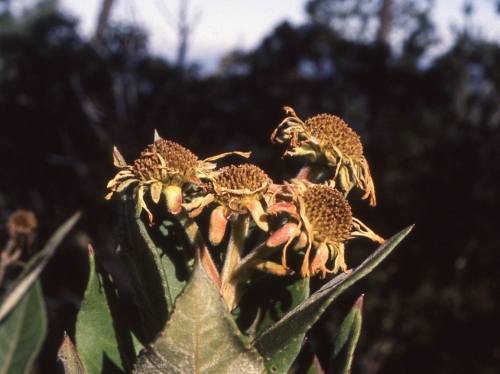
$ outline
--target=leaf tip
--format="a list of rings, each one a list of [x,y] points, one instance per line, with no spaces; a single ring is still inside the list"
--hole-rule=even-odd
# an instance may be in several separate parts
[[[93,256],[94,254],[94,250],[91,244],[89,242],[88,246],[88,250],[89,256]]]
[[[362,310],[363,304],[364,294],[362,294],[356,301],[354,305],[354,308],[358,309],[360,311]]]

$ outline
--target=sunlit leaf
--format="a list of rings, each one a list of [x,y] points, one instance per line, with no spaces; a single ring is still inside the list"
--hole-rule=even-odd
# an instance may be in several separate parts
[[[164,334],[158,338],[154,345],[145,352],[140,358],[136,368],[136,373],[202,373],[206,374],[241,373],[264,373],[265,369],[261,358],[238,330],[230,315],[225,302],[214,285],[201,266],[197,266],[192,278],[183,292],[176,301],[174,310],[168,323]]]
[[[36,280],[28,290],[23,295],[15,306],[5,317],[0,323],[0,373],[5,374],[21,374],[29,372],[33,363],[39,352],[47,332],[47,321],[45,307],[41,291],[40,281]]]
[[[64,367],[64,374],[87,374],[79,358],[75,348],[69,337],[65,332],[65,334],[63,341],[58,351],[58,360],[61,361]]]
[[[76,328],[76,345],[79,357],[88,374],[101,374],[103,370],[107,373],[112,372],[118,373],[123,372],[119,349],[113,322],[108,304],[106,299],[103,276],[97,272],[93,250],[89,246],[90,266],[90,274],[88,283],[81,308],[78,314]]]
[[[360,333],[361,329],[362,314],[363,296],[360,296],[342,323],[334,340],[334,349],[330,365],[329,374],[349,374],[351,366],[354,352]]]

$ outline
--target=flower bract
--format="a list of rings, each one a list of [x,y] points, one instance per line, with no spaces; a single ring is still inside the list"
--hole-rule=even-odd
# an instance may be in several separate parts
[[[210,241],[214,244],[218,244],[222,240],[229,217],[233,214],[245,214],[250,213],[257,226],[263,230],[268,232],[268,225],[265,212],[262,203],[268,204],[271,196],[268,192],[268,188],[272,183],[272,181],[263,170],[254,165],[248,164],[237,166],[232,165],[226,168],[221,169],[219,175],[209,183],[209,192],[214,195],[214,200],[220,205],[214,209],[212,213],[210,225]]]

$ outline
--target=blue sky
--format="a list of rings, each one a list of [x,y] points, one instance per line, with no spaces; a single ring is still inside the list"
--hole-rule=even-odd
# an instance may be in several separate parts
[[[226,52],[236,48],[249,49],[255,47],[264,35],[268,34],[276,24],[286,19],[295,24],[299,24],[307,20],[304,8],[306,0],[188,0],[191,16],[199,15],[198,21],[188,50],[188,59],[203,62],[209,69],[215,67],[220,57]],[[147,29],[150,34],[150,48],[153,53],[173,58],[175,54],[177,42],[175,27],[179,0],[115,0],[112,19],[118,21],[133,21]],[[442,49],[452,41],[451,25],[460,26],[465,22],[461,11],[463,0],[435,0],[436,3],[433,14],[443,41]],[[500,17],[494,13],[494,0],[473,0],[476,9],[471,20],[474,27],[481,36],[500,41]],[[60,0],[63,9],[80,19],[80,29],[84,35],[89,36],[93,32],[102,0]]]

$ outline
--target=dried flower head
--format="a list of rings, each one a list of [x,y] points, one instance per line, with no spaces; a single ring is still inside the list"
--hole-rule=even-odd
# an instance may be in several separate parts
[[[237,166],[232,165],[226,168],[220,169],[220,174],[209,183],[209,191],[214,196],[214,200],[220,205],[212,212],[210,228],[210,239],[213,244],[218,244],[222,240],[229,217],[233,214],[245,214],[250,213],[256,224],[264,231],[268,231],[268,226],[265,212],[262,205],[262,201],[269,203],[270,196],[268,193],[268,189],[272,181],[263,170],[254,165],[248,164]]]
[[[284,154],[294,156],[306,156],[314,163],[335,167],[334,181],[338,176],[341,188],[347,192],[355,185],[361,188],[365,193],[363,199],[370,198],[370,205],[374,206],[376,202],[375,191],[368,164],[363,154],[363,149],[359,137],[343,120],[336,116],[325,114],[318,115],[308,119],[304,122],[298,118],[292,108],[284,107],[292,116],[288,117],[276,128],[271,137],[271,141],[282,143],[289,141],[291,146]],[[282,129],[281,133],[278,137],[278,131]]]
[[[155,142],[143,151],[138,159],[134,161],[134,165],[127,165],[116,147],[114,149],[114,164],[121,169],[117,174],[107,185],[112,190],[105,198],[110,198],[114,192],[122,193],[131,185],[135,185],[133,192],[138,216],[144,208],[148,213],[150,224],[153,224],[153,217],[144,200],[144,196],[148,191],[154,204],[159,202],[161,195],[165,195],[168,209],[172,214],[177,214],[182,210],[183,195],[194,186],[202,185],[202,178],[213,179],[218,173],[214,171],[217,164],[210,162],[226,155],[222,154],[202,161],[190,151],[176,143],[161,138],[155,132]],[[248,153],[233,152],[247,157]],[[197,198],[193,194],[192,198]]]
[[[17,210],[10,215],[8,219],[7,225],[9,236],[13,239],[18,235],[27,235],[29,236],[34,235],[37,227],[37,222],[35,214],[31,211],[27,210],[23,210],[19,209],[21,210]]]
[[[322,279],[329,273],[335,273],[340,269],[345,272],[347,268],[344,257],[345,241],[357,236],[364,236],[381,243],[385,241],[375,234],[357,219],[353,217],[348,202],[340,192],[334,188],[327,185],[317,185],[295,180],[293,185],[287,185],[287,192],[292,198],[291,202],[279,202],[271,206],[268,210],[268,214],[287,214],[289,218],[288,222],[280,229],[275,232],[267,241],[268,246],[273,247],[285,243],[283,250],[282,265],[284,269],[288,269],[286,262],[286,251],[293,239],[297,239],[293,249],[306,249],[301,271],[302,277],[309,277],[321,271]],[[329,259],[334,260],[334,267],[330,270],[325,266]],[[313,260],[309,261],[310,252],[313,247],[316,251]]]

